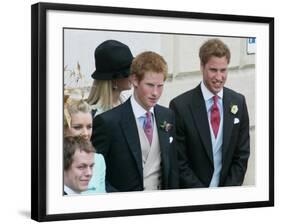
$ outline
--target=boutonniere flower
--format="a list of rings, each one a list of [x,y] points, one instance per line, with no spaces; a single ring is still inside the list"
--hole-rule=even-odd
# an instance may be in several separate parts
[[[238,111],[238,106],[236,105],[232,105],[231,108],[231,113],[235,115]]]
[[[167,132],[171,129],[173,125],[172,124],[167,122],[168,121],[164,121],[163,124],[160,125],[160,126],[163,130]]]

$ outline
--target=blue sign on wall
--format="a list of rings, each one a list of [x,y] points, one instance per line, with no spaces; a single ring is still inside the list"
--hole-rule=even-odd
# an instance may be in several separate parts
[[[255,54],[256,52],[256,37],[249,37],[251,38],[247,38],[247,54]]]
[[[249,44],[255,44],[256,42],[256,38],[254,37],[250,37],[252,38],[248,38],[248,40]]]

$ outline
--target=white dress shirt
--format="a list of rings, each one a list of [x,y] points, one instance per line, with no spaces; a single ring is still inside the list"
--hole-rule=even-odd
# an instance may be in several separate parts
[[[131,100],[131,104],[134,115],[136,120],[140,126],[144,128],[146,117],[146,113],[147,111],[140,105],[139,104],[136,100],[133,94],[130,99]],[[153,128],[154,120],[154,107],[153,107],[148,111],[150,111],[152,116],[151,115],[152,121],[152,126]]]
[[[79,195],[80,193],[75,191],[68,187],[69,186],[64,185],[64,192],[68,195]]]

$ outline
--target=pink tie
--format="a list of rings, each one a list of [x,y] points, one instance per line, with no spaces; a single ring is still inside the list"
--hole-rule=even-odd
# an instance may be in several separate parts
[[[146,117],[145,122],[144,131],[148,140],[151,146],[153,135],[153,129],[151,120],[152,116],[151,118],[151,112],[146,112]]]
[[[218,96],[216,95],[214,96],[213,97],[213,104],[211,110],[211,123],[214,135],[215,135],[215,138],[217,138],[217,134],[219,129],[220,121],[220,116],[219,109],[217,104],[218,100]]]

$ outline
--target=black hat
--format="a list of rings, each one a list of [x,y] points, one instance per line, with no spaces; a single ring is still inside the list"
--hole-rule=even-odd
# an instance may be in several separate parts
[[[129,77],[130,73],[130,68],[133,58],[132,54],[128,46],[118,41],[114,40],[107,40],[102,43],[96,48],[95,53],[95,61],[96,69],[92,75],[92,79],[103,80],[110,80]]]

